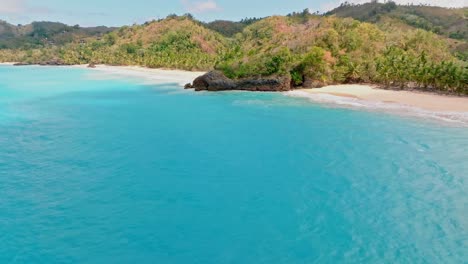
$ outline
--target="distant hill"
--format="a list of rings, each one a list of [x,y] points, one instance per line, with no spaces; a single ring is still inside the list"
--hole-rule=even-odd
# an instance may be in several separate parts
[[[265,76],[279,72],[286,72],[295,67],[302,67],[298,62],[308,56],[319,56],[318,60],[323,60],[323,67],[309,73],[326,82],[336,79],[352,81],[357,79],[369,81],[376,68],[375,62],[385,51],[389,45],[406,50],[415,56],[424,52],[426,57],[436,62],[447,61],[452,58],[445,40],[431,33],[421,30],[414,30],[403,34],[403,32],[388,33],[369,23],[362,23],[350,18],[324,17],[310,14],[306,16],[293,15],[289,16],[275,16],[264,19],[245,28],[242,33],[237,36],[232,61],[221,64],[220,68],[228,72],[231,77],[244,77],[255,73]],[[326,67],[337,67],[332,69]],[[338,69],[343,72],[338,73]]]
[[[373,2],[355,5],[357,4],[344,3],[339,7],[328,12],[324,15],[335,15],[339,17],[350,17],[365,22],[375,23],[382,26],[419,28],[454,39],[468,40],[468,7],[462,8],[447,8],[431,6],[415,5],[398,5],[390,1],[386,3],[379,3],[373,0]]]
[[[260,78],[271,76],[290,78],[292,86],[317,87],[330,84],[364,82],[377,83],[393,87],[437,90],[451,93],[468,94],[468,75],[466,41],[451,39],[438,30],[439,35],[410,25],[396,16],[390,15],[401,7],[385,4],[373,4],[369,6],[383,8],[387,15],[378,17],[373,11],[359,18],[374,23],[362,22],[347,16],[311,14],[308,10],[284,16],[273,16],[258,20],[245,22],[219,21],[207,24],[196,20],[190,15],[179,16],[171,15],[164,19],[131,26],[124,26],[101,36],[102,32],[55,24],[45,24],[45,28],[34,24],[20,27],[6,24],[2,29],[4,39],[12,41],[18,39],[25,43],[33,43],[33,48],[0,50],[0,61],[14,61],[27,63],[38,63],[57,60],[62,64],[83,64],[88,63],[118,65],[138,65],[155,68],[165,68],[191,70],[220,70],[230,78]],[[341,10],[354,10],[354,6],[342,5]],[[463,35],[462,31],[452,23],[450,28]],[[52,39],[58,44],[43,44]],[[60,41],[65,35],[72,38]],[[26,40],[42,40],[35,43]],[[438,25],[449,25],[440,21]]]
[[[212,22],[206,23],[204,23],[204,26],[221,34],[227,37],[232,37],[236,34],[242,32],[244,28],[262,19],[260,18],[247,18],[238,22],[223,20],[216,20]]]
[[[115,28],[105,27],[92,27],[86,28],[78,26],[69,26],[61,23],[53,22],[35,22],[25,25],[13,25],[0,20],[0,49],[23,48],[35,48],[58,45],[58,46],[77,41],[91,37],[101,36],[115,30]]]
[[[194,70],[207,69],[213,68],[219,58],[228,48],[228,40],[220,34],[205,27],[202,22],[196,21],[190,16],[179,16],[171,15],[165,19],[148,22],[142,25],[126,26],[122,27],[117,30],[105,35],[102,39],[92,38],[85,43],[69,45],[63,55],[65,60],[70,63],[84,63],[89,62],[125,65],[132,64],[143,65],[149,67],[173,68]]]

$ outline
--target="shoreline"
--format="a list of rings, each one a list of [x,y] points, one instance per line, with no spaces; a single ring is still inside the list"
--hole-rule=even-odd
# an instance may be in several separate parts
[[[468,115],[468,97],[460,97],[449,95],[444,95],[421,91],[389,90],[378,88],[378,85],[355,84],[351,85],[344,84],[342,85],[332,85],[321,88],[307,89],[298,89],[282,93],[289,96],[307,98],[314,102],[331,104],[359,108],[368,108],[391,109],[402,108],[447,114]],[[196,78],[206,73],[199,71],[191,71],[164,69],[155,69],[138,66],[120,66],[96,65],[96,68],[89,68],[85,65],[58,66],[61,67],[69,67],[87,69],[91,72],[102,73],[111,77],[120,77],[124,76],[142,79],[152,83],[162,84],[165,83],[176,83],[181,86],[191,82]],[[0,63],[0,65],[11,66],[15,63]],[[94,76],[98,78],[103,76]]]
[[[464,127],[468,125],[468,97],[459,97],[419,92],[387,90],[381,89],[368,85],[335,85],[321,88],[311,89],[300,89],[283,93],[287,96],[299,98],[304,98],[314,103],[329,105],[335,108],[340,108],[355,109],[364,111],[388,113],[398,115],[438,121],[460,125]]]
[[[176,83],[182,87],[188,83],[192,83],[193,80],[201,75],[205,74],[206,72],[165,69],[148,68],[139,66],[115,66],[103,65],[95,65],[95,68],[88,68],[88,65],[81,65],[63,66],[68,67],[80,68],[113,76],[125,76],[135,78],[140,78],[145,80],[151,83],[163,84],[164,83]]]
[[[375,103],[388,104],[396,104],[408,107],[413,107],[428,111],[443,112],[455,112],[468,113],[468,97],[461,97],[450,95],[445,95],[421,91],[391,90],[382,89],[377,86],[371,85],[358,84],[356,85],[334,85],[313,89],[299,89],[290,93],[300,95],[300,93],[306,93],[303,95],[328,95],[348,98],[352,101],[367,101]]]
[[[121,76],[136,78],[140,78],[152,83],[162,84],[165,83],[176,83],[183,87],[185,84],[190,83],[196,78],[206,73],[202,71],[189,71],[172,69],[154,68],[150,68],[139,66],[113,66],[101,64],[98,64],[93,68],[88,67],[88,64],[74,65],[44,65],[33,64],[29,65],[14,66],[16,67],[38,66],[43,67],[61,67],[65,68],[67,67],[84,69],[105,74],[111,77],[123,77]],[[13,66],[17,62],[1,62],[0,66]]]

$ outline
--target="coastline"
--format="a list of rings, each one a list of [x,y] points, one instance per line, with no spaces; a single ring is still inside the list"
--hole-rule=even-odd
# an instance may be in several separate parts
[[[326,104],[336,107],[365,110],[376,112],[385,112],[395,114],[402,116],[408,116],[425,119],[436,120],[446,123],[451,123],[464,126],[468,126],[468,97],[460,97],[445,95],[434,94],[422,92],[387,90],[369,85],[336,85],[313,89],[300,89],[283,93],[287,96],[301,98],[305,98],[315,103]]]
[[[41,65],[34,64],[30,65],[16,66],[19,67],[31,66],[52,67],[70,67],[74,68],[87,69],[91,71],[97,72],[110,76],[108,77],[122,76],[142,79],[149,82],[158,84],[169,83],[176,83],[179,85],[183,86],[188,83],[190,83],[196,78],[206,73],[201,71],[191,71],[168,69],[154,68],[150,68],[138,66],[113,66],[101,64],[95,65],[95,68],[89,68],[88,64],[76,65],[62,65],[58,66],[52,65]],[[2,62],[0,66],[14,66],[15,62]]]
[[[416,91],[403,91],[379,89],[378,86],[359,84],[354,85],[334,85],[321,88],[307,89],[300,89],[284,92],[285,95],[295,97],[303,97],[315,102],[331,104],[357,108],[395,110],[400,109],[430,113],[434,113],[445,116],[456,116],[456,119],[462,119],[464,123],[468,123],[468,97],[460,97],[447,95],[433,94],[428,92]],[[120,66],[98,65],[94,68],[88,68],[87,65],[59,66],[61,67],[70,67],[88,69],[92,72],[108,75],[109,77],[120,76],[142,79],[151,83],[176,83],[181,86],[191,82],[196,78],[206,73],[204,72],[163,69],[155,69],[137,66]],[[0,65],[10,66],[15,63],[0,63]],[[97,78],[103,77],[101,76],[94,76]]]
[[[389,90],[381,89],[376,86],[358,84],[360,85],[336,85],[313,89],[302,89],[291,92],[299,95],[305,93],[304,95],[329,95],[353,99],[356,101],[368,101],[389,104],[398,104],[404,106],[419,108],[427,111],[446,112],[468,112],[468,97],[460,97],[448,95],[433,94],[428,92],[416,91],[407,91]]]
[[[98,65],[94,68],[90,68],[86,65],[75,65],[69,67],[84,68],[89,69],[89,70],[114,76],[116,75],[129,77],[136,78],[140,78],[152,83],[156,83],[160,84],[165,83],[176,83],[182,86],[193,81],[197,77],[206,73],[207,72],[189,71],[180,70],[164,69],[157,69],[149,68],[138,66],[120,66]]]
[[[308,97],[316,95],[327,95],[351,101],[367,101],[384,105],[395,106],[403,106],[421,109],[426,111],[441,112],[447,112],[451,113],[455,112],[464,113],[468,113],[468,97],[460,97],[447,95],[433,94],[428,92],[388,90],[381,89],[376,86],[362,84],[352,85],[335,85],[312,89],[301,89],[284,92],[288,95]],[[154,69],[136,66],[118,66],[99,65],[90,69],[105,73],[122,75],[126,76],[144,78],[150,81],[155,81],[159,83],[170,80],[181,85],[192,82],[196,78],[201,75],[205,74],[205,72],[195,72],[179,70]],[[86,65],[72,66],[77,67],[85,68]],[[332,97],[329,102],[333,101]]]

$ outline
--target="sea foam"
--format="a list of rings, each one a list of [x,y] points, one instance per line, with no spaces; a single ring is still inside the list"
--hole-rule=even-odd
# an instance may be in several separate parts
[[[366,100],[350,97],[338,96],[324,93],[322,94],[313,94],[302,91],[291,91],[283,93],[287,96],[301,98],[306,98],[313,102],[325,104],[330,106],[366,110],[381,111],[406,116],[416,117],[426,119],[439,121],[459,125],[468,126],[468,112],[431,111],[412,106],[402,104],[393,102],[389,102]]]

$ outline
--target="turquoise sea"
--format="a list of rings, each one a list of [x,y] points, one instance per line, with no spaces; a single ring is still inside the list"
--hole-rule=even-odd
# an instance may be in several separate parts
[[[98,74],[87,69],[72,68],[0,66],[0,263],[419,263],[468,263],[468,130],[466,126],[376,111],[349,109],[311,102],[304,98],[293,98],[282,94],[233,92],[213,93],[186,91],[176,84],[155,84],[128,77],[100,78]]]

